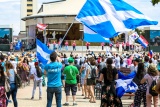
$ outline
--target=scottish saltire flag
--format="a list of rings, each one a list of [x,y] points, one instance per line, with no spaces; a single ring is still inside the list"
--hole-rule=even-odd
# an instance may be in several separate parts
[[[117,96],[121,98],[125,93],[132,93],[136,92],[136,91],[138,88],[138,86],[132,81],[136,74],[136,72],[131,72],[130,74],[126,75],[125,75],[119,71],[118,74],[119,79],[117,80],[116,81],[116,90]]]
[[[148,47],[148,43],[149,44],[147,40],[141,35],[137,40],[137,42],[139,42],[144,48]]]
[[[41,40],[36,39],[37,47],[37,57],[40,62],[44,65],[48,63],[47,62],[51,59],[49,59],[50,57],[50,53],[51,55],[52,51],[48,49],[48,47],[40,41]]]
[[[20,40],[16,43],[15,48],[15,50],[20,50],[22,47],[22,42]]]
[[[90,29],[88,27],[84,26],[84,41],[89,42],[99,42],[110,43],[110,39],[102,36],[96,33]]]
[[[78,14],[76,18],[79,21],[92,30],[97,33],[108,38],[111,38],[118,35],[119,32],[128,31],[128,30],[132,30],[140,26],[147,25],[156,25],[159,23],[156,21],[154,21],[145,16],[145,15],[133,7],[122,0],[87,0],[86,2]]]
[[[130,40],[134,42],[138,37],[139,39],[139,36],[137,32],[132,33],[129,37],[130,39]]]

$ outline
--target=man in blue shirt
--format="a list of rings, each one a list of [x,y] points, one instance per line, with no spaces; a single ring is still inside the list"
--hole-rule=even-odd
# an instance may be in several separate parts
[[[56,98],[56,103],[57,107],[61,107],[62,92],[61,85],[62,87],[61,76],[62,63],[61,63],[59,58],[58,57],[56,52],[52,52],[54,53],[51,53],[50,58],[51,62],[50,63],[46,65],[44,69],[45,69],[44,74],[47,74],[48,81],[47,82],[47,107],[51,107],[52,105],[52,101],[54,93]]]

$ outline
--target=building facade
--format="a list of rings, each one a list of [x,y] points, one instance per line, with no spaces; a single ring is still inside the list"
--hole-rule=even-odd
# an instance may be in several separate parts
[[[37,13],[37,7],[38,3],[37,0],[21,0],[21,10],[20,14],[21,18],[32,15]],[[20,32],[26,32],[26,26],[25,21],[22,21],[21,19],[20,26]]]

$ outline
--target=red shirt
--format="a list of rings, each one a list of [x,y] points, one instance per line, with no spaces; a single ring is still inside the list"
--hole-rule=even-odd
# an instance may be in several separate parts
[[[91,44],[87,42],[86,45],[87,46],[89,46]]]

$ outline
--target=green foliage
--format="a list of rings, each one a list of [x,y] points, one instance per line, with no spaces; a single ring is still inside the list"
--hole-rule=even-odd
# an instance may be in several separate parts
[[[151,1],[153,5],[154,7],[156,3],[157,5],[160,1],[160,0],[153,0]]]

